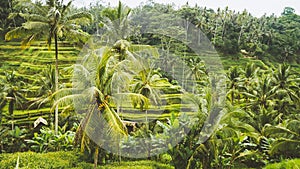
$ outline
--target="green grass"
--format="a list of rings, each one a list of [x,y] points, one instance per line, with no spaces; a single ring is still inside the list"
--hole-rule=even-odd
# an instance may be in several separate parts
[[[97,167],[100,169],[174,169],[174,167],[167,164],[164,164],[153,161],[145,160],[141,160],[143,161],[132,161],[117,163],[110,164],[103,166]]]
[[[81,169],[93,169],[93,164],[85,162],[81,160],[81,155],[74,152],[56,152],[42,153],[26,152],[21,153],[7,154],[0,154],[0,169],[15,169],[17,162],[18,157],[19,159],[19,168],[22,169]],[[146,160],[140,160],[138,161],[124,161],[120,163],[116,162],[109,164],[104,165],[100,165],[96,168],[101,169],[175,169],[172,166],[154,161]]]

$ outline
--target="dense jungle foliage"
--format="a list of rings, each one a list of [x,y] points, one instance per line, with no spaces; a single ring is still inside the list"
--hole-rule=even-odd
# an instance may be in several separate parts
[[[300,17],[291,6],[283,8],[280,16],[271,15],[253,16],[246,10],[239,12],[227,8],[214,10],[203,7],[185,5],[177,9],[173,6],[156,3],[151,1],[132,9],[120,2],[117,7],[108,6],[99,1],[86,7],[74,7],[72,3],[59,0],[36,1],[28,0],[0,0],[0,7],[0,62],[0,168],[151,168],[291,168],[300,166],[300,73]],[[139,159],[132,157],[133,152]]]

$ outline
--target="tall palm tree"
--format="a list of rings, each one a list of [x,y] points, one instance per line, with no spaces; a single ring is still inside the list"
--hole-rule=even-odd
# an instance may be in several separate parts
[[[101,14],[102,14],[104,18],[104,22],[103,23],[105,28],[106,28],[108,35],[108,40],[110,43],[114,43],[118,40],[123,39],[127,39],[129,34],[131,30],[129,22],[129,17],[131,13],[131,9],[128,7],[122,4],[120,0],[119,3],[117,7],[115,8],[107,8],[103,10]]]
[[[70,1],[65,5],[62,0],[47,0],[45,5],[42,6],[34,3],[24,3],[24,8],[28,7],[31,9],[33,8],[34,13],[20,13],[19,15],[27,21],[20,26],[8,32],[5,36],[5,40],[10,40],[14,38],[23,38],[22,42],[22,46],[25,47],[29,46],[31,42],[35,40],[39,40],[43,38],[47,38],[47,43],[50,49],[52,43],[52,39],[54,39],[55,51],[55,68],[56,72],[55,87],[56,92],[59,89],[58,82],[59,71],[58,66],[58,39],[62,37],[67,37],[68,40],[84,41],[88,38],[88,34],[83,32],[80,28],[79,24],[88,24],[92,19],[92,15],[86,12],[72,13],[70,10],[72,1]],[[58,107],[56,107],[55,112],[55,134],[58,130]]]
[[[248,16],[248,12],[245,10],[240,14],[238,15],[237,22],[240,27],[240,29],[237,43],[238,43],[240,49],[241,40],[242,42],[242,37],[246,27],[247,22],[249,22]]]
[[[138,49],[142,51],[147,48],[147,46],[139,45],[139,47],[135,46],[124,40],[119,40],[112,47],[108,46],[101,46],[100,49],[91,49],[85,54],[81,64],[76,64],[74,69],[75,73],[73,79],[73,89],[61,89],[53,94],[56,95],[64,95],[54,103],[53,108],[60,104],[69,104],[74,101],[79,100],[74,106],[80,106],[78,108],[87,113],[80,125],[76,135],[76,141],[83,148],[86,143],[96,143],[89,146],[95,146],[95,158],[94,164],[97,165],[97,160],[99,152],[99,146],[103,146],[103,140],[99,137],[107,137],[111,139],[110,145],[117,147],[119,142],[112,142],[116,139],[120,139],[127,135],[127,130],[116,108],[120,104],[120,100],[133,100],[139,103],[143,103],[148,104],[148,99],[140,93],[134,93],[129,90],[131,78],[137,74],[135,71],[137,66],[141,64],[139,62],[136,58]],[[91,131],[91,128],[99,128],[99,130]],[[120,91],[115,90],[120,89]]]

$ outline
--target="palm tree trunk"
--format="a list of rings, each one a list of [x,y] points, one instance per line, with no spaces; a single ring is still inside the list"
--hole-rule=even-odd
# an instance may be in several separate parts
[[[2,124],[2,110],[0,108],[0,127]]]
[[[57,34],[56,32],[54,36],[55,40],[55,91],[58,91],[58,77],[59,79],[58,75],[59,77],[58,61],[58,43]],[[56,105],[55,112],[55,134],[59,133],[58,132],[58,105]]]
[[[3,111],[2,111],[4,107],[7,103],[6,99],[4,99],[0,104],[0,127],[2,123],[2,121],[3,113],[2,115]]]
[[[198,45],[202,44],[201,43],[201,30],[202,29],[198,28]]]
[[[99,152],[99,148],[96,144],[96,147],[94,155],[94,168],[96,169],[97,168],[98,158]]]
[[[149,129],[148,122],[148,114],[146,109],[145,111],[146,117],[145,115],[146,120],[146,124],[147,130]]]
[[[226,29],[225,31],[226,25],[226,15],[225,17],[222,30],[222,40],[224,40],[225,33]]]
[[[184,54],[183,65],[182,69],[183,67],[182,74],[182,86],[180,87],[184,88],[185,86],[185,79],[184,81],[185,77],[185,73],[184,64],[184,59],[186,59],[186,55],[187,51],[186,50],[188,49],[185,49]],[[185,42],[187,45],[188,41],[187,43],[188,38],[188,34],[189,24],[188,17],[186,20],[186,25],[184,26],[186,26],[185,30],[186,28],[185,37]]]
[[[241,38],[243,31],[243,26],[242,24],[241,29],[239,33],[238,40],[238,46],[240,46]]]
[[[12,130],[14,130],[14,114],[13,113],[14,109],[15,99],[12,97],[9,103],[9,113],[12,119]]]

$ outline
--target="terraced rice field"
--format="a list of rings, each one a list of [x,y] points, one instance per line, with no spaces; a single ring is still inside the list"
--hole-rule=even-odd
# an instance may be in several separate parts
[[[36,75],[40,74],[43,70],[47,68],[47,65],[55,65],[55,58],[54,45],[49,49],[44,42],[36,42],[26,49],[22,49],[19,42],[2,42],[0,45],[0,78],[4,76],[6,72],[16,71],[16,75],[21,77],[27,83],[32,84],[36,79]],[[150,107],[147,111],[147,118],[149,121],[157,119],[165,119],[171,116],[171,112],[175,112],[176,115],[180,115],[183,111],[189,114],[193,114],[192,106],[188,105],[181,105],[181,99],[182,95],[178,91],[174,90],[175,91],[168,92],[161,96],[163,101],[169,103],[158,107]],[[71,79],[72,75],[68,71],[64,71],[64,68],[68,68],[78,61],[79,57],[80,49],[66,42],[59,42],[59,65],[61,77],[60,78],[60,83],[62,83],[66,86],[71,86]],[[50,111],[50,105],[36,110],[15,110],[14,113],[13,118],[8,115],[8,105],[3,109],[5,119],[4,124],[8,125],[12,123],[25,125],[31,125],[37,118],[41,116],[47,119],[54,115]],[[140,111],[139,109],[135,109],[130,106],[126,106],[121,109],[120,115],[122,119],[133,121],[145,121],[145,111]],[[28,100],[35,100],[34,96],[26,96]],[[32,88],[37,91],[38,86]],[[61,111],[64,108],[60,108]]]
[[[33,84],[39,74],[50,65],[55,65],[55,58],[54,45],[50,48],[43,42],[35,42],[28,48],[24,49],[20,47],[20,42],[0,42],[0,78],[4,78],[5,72],[9,73],[15,70],[15,75],[22,78],[23,81],[29,84]],[[65,71],[62,71],[66,68],[71,66],[77,62],[80,49],[66,42],[59,42],[59,65],[61,77],[60,78],[60,82],[65,84],[65,86],[70,86],[70,79],[72,76]],[[14,123],[21,124],[32,124],[34,120],[41,116],[45,118],[49,119],[51,114],[50,111],[50,106],[42,108],[35,110],[15,110],[13,120],[14,118]],[[4,113],[3,114],[6,119],[5,123],[8,124],[12,123],[11,119],[13,118],[8,115],[8,105],[3,108]],[[34,96],[27,95],[25,99],[31,100],[35,100]],[[31,90],[36,90],[40,87],[34,85]]]

